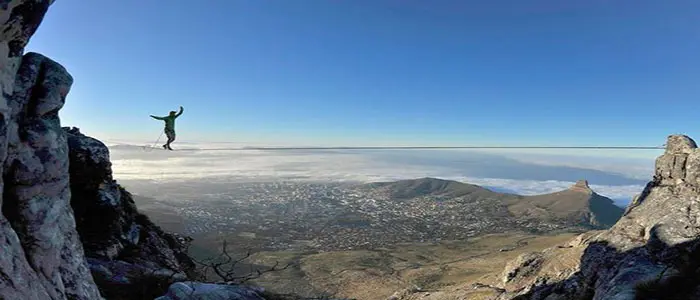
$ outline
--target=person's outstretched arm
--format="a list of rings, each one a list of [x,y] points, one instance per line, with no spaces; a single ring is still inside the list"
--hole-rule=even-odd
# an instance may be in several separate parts
[[[182,106],[180,106],[180,110],[175,116],[175,117],[179,117],[183,112],[184,110]]]
[[[149,116],[151,117],[158,120],[164,120],[164,118],[163,117],[159,117],[151,115]]]

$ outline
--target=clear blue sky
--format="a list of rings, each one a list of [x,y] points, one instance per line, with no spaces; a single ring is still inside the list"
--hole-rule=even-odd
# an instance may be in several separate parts
[[[575,145],[662,144],[667,134],[685,133],[700,139],[700,0],[576,0],[426,1],[404,0],[245,0],[169,1],[141,0],[106,1],[56,0],[27,50],[40,52],[62,63],[76,79],[62,114],[63,125],[73,125],[104,139],[156,139],[163,123],[149,118],[149,114],[163,115],[181,105],[186,109],[176,126],[181,141],[228,140],[248,142],[279,141],[325,145],[430,144]]]

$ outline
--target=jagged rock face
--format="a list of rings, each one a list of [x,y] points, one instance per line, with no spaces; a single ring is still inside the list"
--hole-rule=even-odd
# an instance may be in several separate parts
[[[4,114],[7,109],[7,100],[13,94],[16,73],[21,61],[25,46],[40,24],[48,8],[54,2],[51,0],[15,0],[0,2],[0,89],[4,100],[0,105],[0,109]]]
[[[0,242],[0,299],[101,299],[87,266],[75,227],[73,213],[69,203],[70,199],[67,148],[57,113],[62,106],[73,80],[62,66],[36,53],[23,54],[24,47],[37,28],[52,1],[4,1],[0,6],[0,78],[0,88],[2,92],[0,134],[0,158],[3,177],[2,215],[0,215],[0,234],[4,237]]]
[[[700,236],[700,224],[697,220],[700,216],[700,183],[697,179],[700,175],[700,152],[693,140],[685,136],[672,136],[668,139],[666,152],[656,160],[656,169],[654,181],[647,185],[641,196],[628,208],[625,216],[602,237],[621,250],[630,249],[648,241],[672,246],[691,241]]]
[[[71,201],[76,217],[76,223],[85,249],[93,255],[112,259],[128,245],[137,245],[140,235],[140,229],[134,221],[136,210],[134,203],[121,198],[121,191],[112,178],[111,164],[107,147],[101,142],[95,139],[82,135],[77,128],[66,128],[70,150],[70,160],[71,190],[73,194]]]
[[[91,270],[104,296],[110,299],[138,299],[147,296],[151,298],[161,295],[173,281],[184,280],[193,272],[194,264],[186,254],[187,238],[165,233],[144,215],[139,213],[130,193],[117,184],[112,177],[111,165],[108,148],[100,141],[82,134],[77,128],[64,128],[70,152],[71,203],[75,213],[76,222]],[[154,285],[160,284],[160,288],[151,286],[147,295],[142,295],[146,283]]]
[[[534,275],[541,267],[544,261],[544,257],[543,253],[537,252],[532,252],[530,253],[525,253],[521,255],[515,260],[508,263],[504,272],[502,279],[504,284],[515,281],[520,278],[525,278]]]
[[[135,286],[151,289],[151,293],[162,294],[174,280],[185,280],[193,264],[183,252],[188,239],[166,234],[137,211],[130,194],[112,180],[108,151],[102,143],[81,134],[76,130],[62,130],[58,114],[73,82],[71,75],[59,64],[39,54],[33,53],[23,54],[23,49],[38,26],[52,1],[28,0],[24,1],[3,1],[0,6],[0,88],[2,92],[0,134],[0,166],[3,175],[0,182],[2,189],[0,227],[0,299],[102,299],[102,295],[111,298],[140,299],[143,294],[134,294]],[[160,284],[162,289],[154,291],[154,284]]]
[[[700,188],[700,150],[691,138],[681,135],[673,135],[668,138],[666,152],[656,160],[656,169],[654,178],[627,208],[623,217],[611,228],[587,238],[572,246],[572,251],[580,251],[580,265],[577,272],[565,280],[555,283],[541,284],[517,290],[511,289],[500,299],[583,299],[590,300],[677,299],[697,299],[700,284],[697,275],[700,270]],[[657,286],[671,286],[661,298],[655,298],[639,287],[645,286],[651,281]],[[536,283],[548,275],[537,270],[538,275],[528,280]],[[688,279],[679,285],[679,277]],[[559,256],[550,258],[556,260]]]
[[[546,249],[540,252],[526,253],[522,254],[512,261],[507,264],[501,276],[502,284],[504,288],[512,293],[523,293],[528,291],[534,286],[561,281],[566,279],[575,274],[580,268],[580,259],[590,239],[597,236],[602,231],[594,231],[581,234],[567,243],[554,247]]]
[[[9,104],[9,121],[7,125],[7,156],[4,162],[4,175],[5,181],[3,211],[18,235],[30,264],[53,299],[64,297],[97,297],[97,292],[85,262],[70,204],[71,192],[69,188],[68,159],[68,149],[65,135],[61,129],[58,111],[63,104],[73,79],[62,66],[38,54],[29,53],[24,56],[17,74],[13,95]]]

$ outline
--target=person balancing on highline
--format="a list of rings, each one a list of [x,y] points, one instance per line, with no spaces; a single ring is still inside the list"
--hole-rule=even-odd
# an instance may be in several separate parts
[[[173,150],[169,145],[174,141],[176,137],[175,130],[175,119],[180,116],[183,112],[183,108],[184,107],[180,106],[180,111],[176,113],[175,111],[170,111],[169,115],[164,117],[159,117],[151,115],[150,116],[155,119],[165,121],[165,126],[164,131],[168,139],[166,143],[162,147],[168,150]]]

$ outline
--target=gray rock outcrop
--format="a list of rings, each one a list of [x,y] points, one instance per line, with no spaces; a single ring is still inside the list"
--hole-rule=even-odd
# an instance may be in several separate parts
[[[1,203],[0,228],[3,238],[0,243],[0,299],[102,299],[91,275],[80,244],[70,203],[68,164],[68,149],[58,116],[58,111],[62,106],[73,80],[64,68],[52,60],[35,53],[23,54],[24,47],[39,25],[52,1],[3,1],[0,13],[0,88],[2,92],[0,134],[0,158],[3,177],[1,185],[3,192]]]
[[[146,290],[157,295],[164,293],[171,282],[187,279],[193,264],[184,253],[186,238],[165,233],[138,212],[130,195],[112,179],[108,149],[103,143],[80,134],[77,129],[62,129],[58,113],[64,103],[73,81],[67,70],[53,60],[36,53],[23,53],[24,47],[41,22],[52,1],[30,0],[0,2],[0,87],[2,94],[0,105],[0,169],[3,175],[0,181],[2,190],[0,226],[0,299],[101,299],[105,296],[111,299],[136,299],[140,296],[129,292]]]
[[[534,267],[525,260],[520,263],[515,262],[509,268],[515,270],[524,270],[533,275],[525,279],[528,284],[508,287],[509,278],[505,280],[507,292],[500,299],[564,299],[609,300],[660,299],[700,299],[700,280],[696,279],[700,268],[700,150],[691,138],[681,135],[668,136],[666,152],[657,158],[654,179],[647,184],[643,192],[633,200],[626,210],[624,215],[611,229],[580,237],[578,243],[574,243],[554,254],[555,249],[547,249],[536,257],[550,256],[551,261],[561,260],[563,254],[579,259],[568,264],[576,268],[575,273],[565,278],[542,270],[537,266],[546,264],[547,258],[541,259],[539,265]],[[553,276],[556,280],[542,280]]]
[[[191,239],[165,232],[139,212],[131,195],[113,179],[108,148],[98,140],[82,134],[77,128],[63,128],[69,150],[71,189],[71,204],[75,214],[75,220],[88,263],[96,282],[104,296],[110,299],[152,299],[163,294],[173,282],[186,280],[196,276],[195,265],[186,253],[186,249]]]

